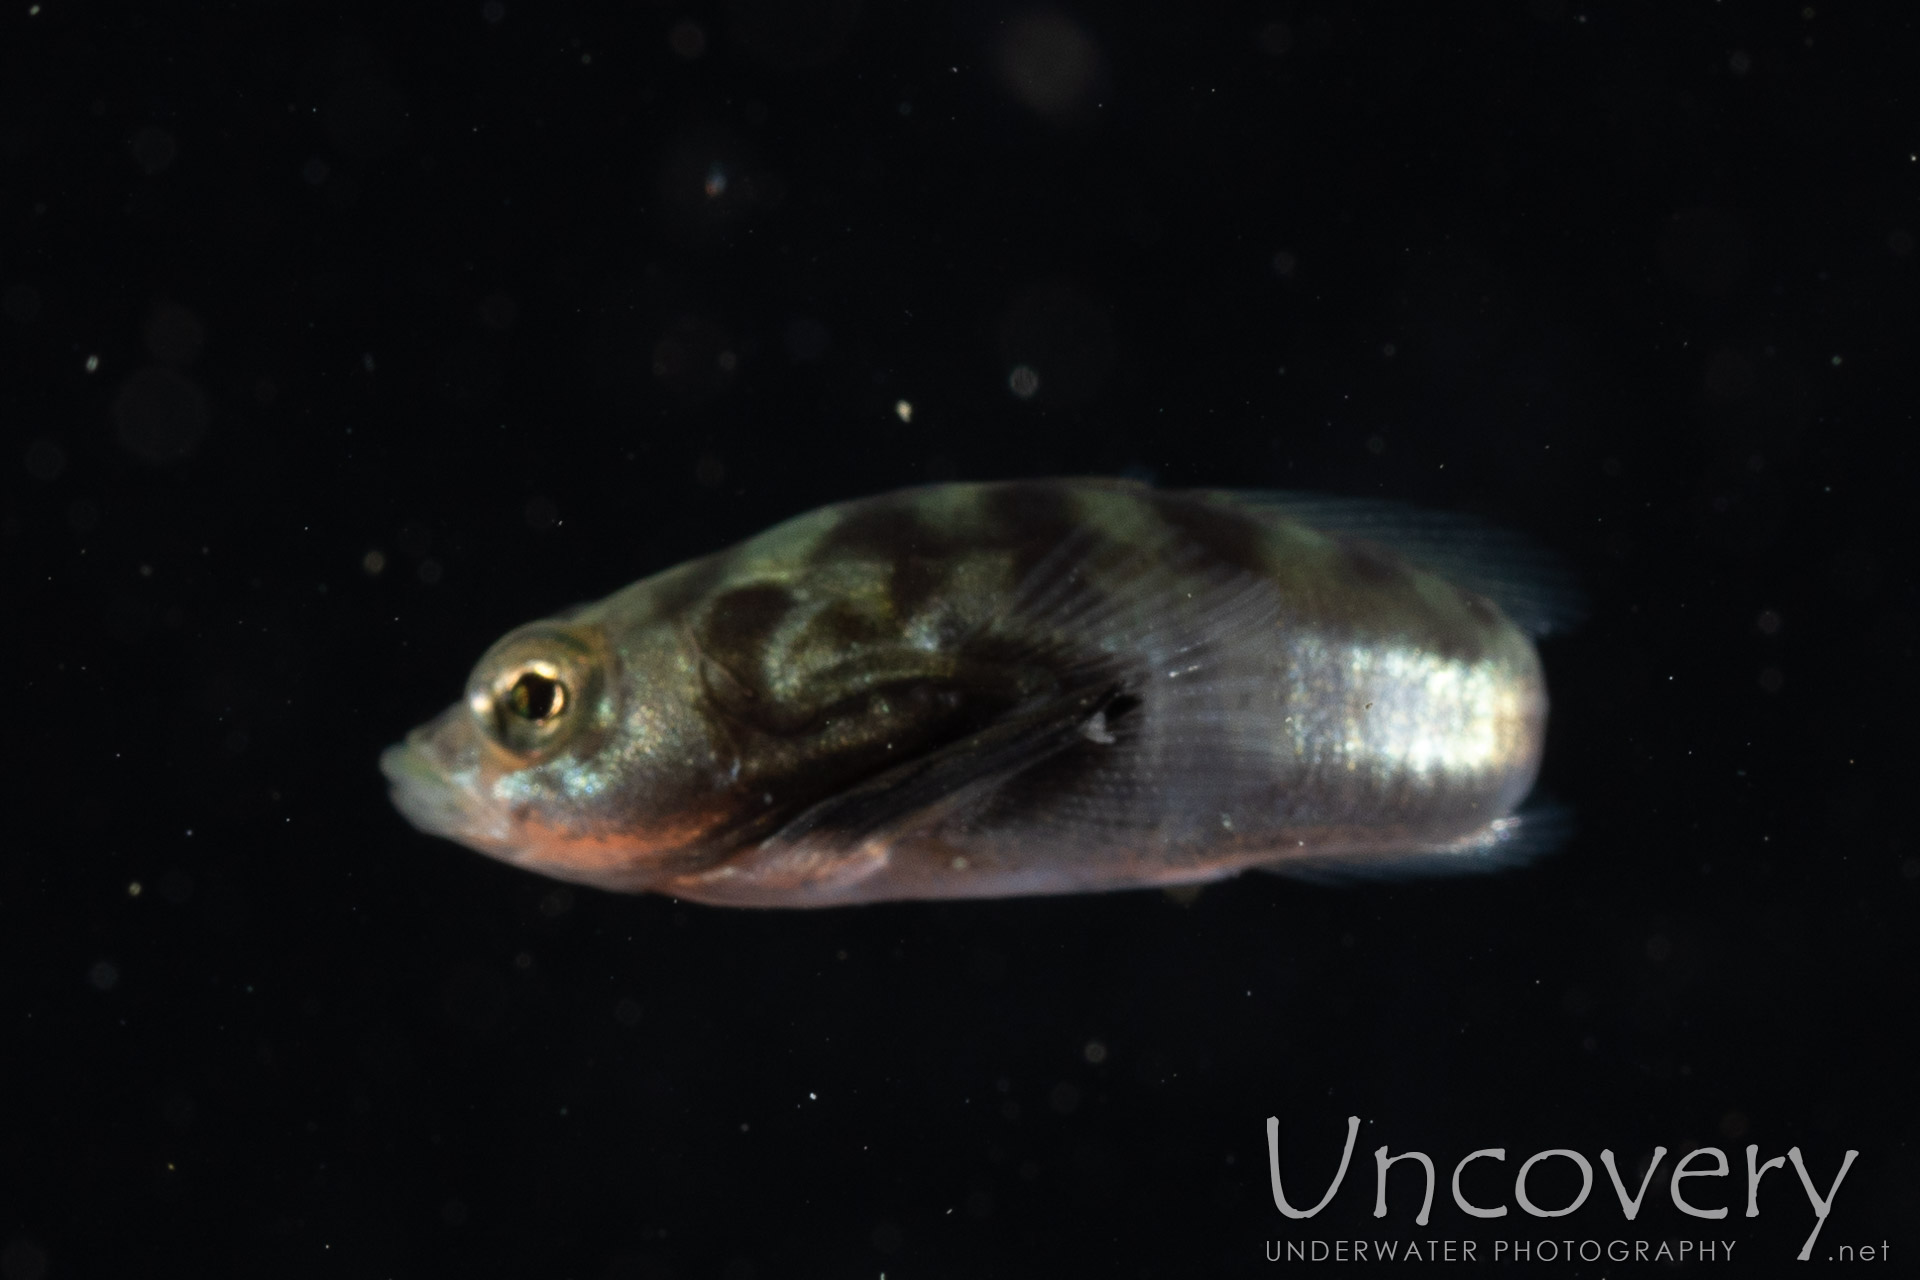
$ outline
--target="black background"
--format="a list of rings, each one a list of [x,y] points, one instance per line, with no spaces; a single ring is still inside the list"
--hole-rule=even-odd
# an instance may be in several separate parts
[[[121,1274],[582,1277],[1257,1275],[1272,1240],[1499,1238],[1737,1239],[1733,1271],[1788,1264],[1814,1221],[1792,1168],[1768,1176],[1757,1220],[1744,1219],[1744,1144],[1802,1149],[1821,1187],[1859,1149],[1815,1252],[1889,1241],[1897,1267],[1920,1247],[1908,1041],[1914,1017],[1912,445],[1920,175],[1912,21],[1892,6],[1515,3],[1032,8],[742,0],[726,5],[106,5],[43,0],[0,19],[0,373],[8,711],[0,1277]],[[564,889],[413,832],[387,805],[376,752],[457,694],[470,661],[500,632],[830,501],[923,481],[1086,473],[1378,496],[1488,516],[1563,552],[1587,583],[1590,621],[1544,650],[1557,701],[1543,785],[1574,817],[1559,853],[1504,876],[1328,890],[1252,875],[1179,905],[1162,894],[755,913]],[[1445,1189],[1454,1160],[1499,1145],[1468,1191],[1501,1204],[1525,1155],[1566,1146],[1596,1162],[1594,1196],[1568,1219],[1470,1221]],[[1635,1168],[1654,1145],[1726,1149],[1735,1174],[1688,1184],[1723,1222],[1681,1216],[1659,1171],[1638,1222],[1623,1222],[1597,1152]],[[1273,1115],[1296,1201],[1319,1198],[1350,1114],[1365,1122],[1345,1189],[1318,1220],[1285,1221],[1269,1195],[1263,1122]],[[1372,1147],[1432,1153],[1443,1175],[1429,1229],[1413,1227],[1418,1178],[1398,1168],[1390,1218],[1373,1219]],[[1570,1164],[1551,1161],[1536,1199],[1566,1203]]]

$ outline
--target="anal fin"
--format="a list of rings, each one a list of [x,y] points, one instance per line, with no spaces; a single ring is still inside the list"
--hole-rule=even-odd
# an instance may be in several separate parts
[[[1257,869],[1316,884],[1341,885],[1360,882],[1485,873],[1510,869],[1557,850],[1567,837],[1571,825],[1569,811],[1552,804],[1531,805],[1518,814],[1497,819],[1476,832],[1444,844],[1415,849],[1376,852],[1288,855],[1258,865]]]

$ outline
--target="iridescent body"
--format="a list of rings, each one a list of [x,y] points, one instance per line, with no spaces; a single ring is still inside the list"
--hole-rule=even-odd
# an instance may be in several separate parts
[[[1319,871],[1424,861],[1431,867],[1483,865],[1511,834],[1540,757],[1548,700],[1528,631],[1466,579],[1487,583],[1453,526],[1397,522],[1370,508],[1086,480],[932,486],[828,507],[502,639],[477,665],[464,699],[382,758],[397,804],[416,825],[517,865],[565,880],[725,904],[802,907],[899,898],[989,897],[1197,883],[1253,868]]]

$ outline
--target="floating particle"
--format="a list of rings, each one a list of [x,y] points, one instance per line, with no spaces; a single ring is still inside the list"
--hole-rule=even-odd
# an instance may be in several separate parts
[[[707,39],[704,29],[691,19],[684,19],[674,25],[669,34],[669,44],[674,54],[687,62],[700,58],[706,47]]]

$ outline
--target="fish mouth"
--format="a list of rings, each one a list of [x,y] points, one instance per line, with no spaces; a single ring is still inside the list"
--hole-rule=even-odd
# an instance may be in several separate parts
[[[390,784],[390,798],[406,819],[424,832],[461,842],[483,852],[501,856],[506,844],[505,824],[496,819],[490,823],[488,806],[472,790],[453,781],[428,753],[410,740],[387,748],[380,757],[380,768]]]

